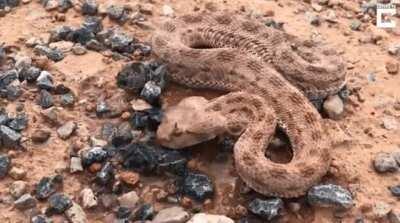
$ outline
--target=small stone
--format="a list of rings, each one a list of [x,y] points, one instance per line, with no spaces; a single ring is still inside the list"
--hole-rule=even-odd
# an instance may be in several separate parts
[[[148,145],[133,143],[123,148],[125,149],[122,152],[123,162],[123,166],[128,169],[134,170],[138,172],[142,172],[147,173],[153,172],[157,166],[157,157],[156,150],[152,147]]]
[[[98,117],[100,117],[105,114],[110,112],[111,110],[108,105],[104,100],[99,100],[96,105],[96,113]]]
[[[121,206],[119,207],[118,208],[115,213],[116,217],[121,220],[130,218],[130,216],[132,212],[132,210],[126,207]]]
[[[353,200],[350,192],[339,186],[331,184],[327,184],[325,185],[318,185],[313,187],[308,191],[307,195],[307,199],[310,204],[314,206],[325,207],[332,207],[340,209],[350,209],[353,205]]]
[[[76,123],[72,121],[69,121],[63,125],[59,128],[57,129],[57,133],[60,138],[64,140],[68,139],[75,131],[77,128],[77,127]]]
[[[398,197],[400,198],[400,185],[396,185],[398,186],[394,186],[389,188],[393,196]]]
[[[53,83],[53,79],[51,74],[50,73],[46,71],[42,71],[39,76],[36,80],[37,81],[36,83],[39,88],[47,90],[52,90],[54,86]]]
[[[397,56],[395,55],[400,56],[400,44],[394,44],[390,46],[389,45],[388,51],[390,55]]]
[[[319,16],[314,13],[310,12],[306,12],[306,17],[308,21],[311,25],[318,26],[321,24],[321,21]]]
[[[174,17],[175,13],[173,8],[171,6],[167,5],[163,5],[162,10],[162,15],[168,17]]]
[[[84,23],[83,21],[82,27],[83,27],[87,29],[93,33],[97,33],[101,31],[103,28],[101,19],[99,17],[89,16],[90,17],[86,17]]]
[[[25,170],[22,168],[16,167],[12,167],[9,172],[9,175],[15,180],[21,180],[21,179],[25,178],[26,174],[27,174]]]
[[[150,220],[154,217],[155,213],[155,211],[152,205],[150,204],[144,204],[135,212],[133,220],[141,221]]]
[[[279,215],[280,215],[280,212],[283,207],[283,202],[281,199],[277,198],[262,200],[257,198],[250,202],[250,203],[248,208],[250,212],[266,220],[270,221]]]
[[[114,169],[110,162],[106,162],[103,166],[101,170],[96,174],[96,179],[97,183],[101,185],[105,185],[109,184],[113,181],[114,177]]]
[[[37,201],[36,199],[29,194],[25,194],[21,196],[14,202],[15,207],[21,210],[24,210],[36,207]]]
[[[122,122],[118,127],[112,138],[112,144],[118,147],[119,146],[125,145],[130,143],[132,141],[133,137],[131,130],[132,130],[130,124],[127,122]]]
[[[336,14],[334,10],[328,10],[324,18],[327,21],[331,23],[336,23],[338,22]]]
[[[391,210],[392,209],[390,205],[384,202],[380,201],[377,201],[372,208],[372,213],[374,217],[380,219],[386,217]]]
[[[72,201],[69,197],[64,194],[60,193],[57,193],[53,195],[48,199],[49,206],[46,210],[46,215],[61,214],[63,213],[72,206]]]
[[[20,132],[26,128],[28,124],[28,118],[24,112],[23,114],[19,114],[8,123],[8,126],[13,129]]]
[[[350,26],[351,29],[355,31],[359,31],[360,29],[362,24],[361,21],[357,20],[352,20]]]
[[[317,12],[321,12],[323,9],[324,8],[320,5],[315,3],[311,3],[311,7]]]
[[[233,223],[235,222],[231,219],[225,216],[221,215],[217,215],[201,213],[197,213],[199,214],[195,214],[187,223]]]
[[[134,209],[137,205],[140,199],[135,191],[131,191],[131,192],[126,193],[117,198],[120,205],[121,206],[132,209]]]
[[[13,181],[9,187],[9,192],[14,199],[17,199],[21,197],[21,196],[27,192],[27,183],[24,181]]]
[[[61,51],[65,53],[70,52],[73,46],[73,43],[68,41],[57,41],[59,42],[54,42],[49,44],[49,47],[52,49],[56,49]]]
[[[4,178],[8,173],[10,169],[11,165],[11,159],[6,155],[0,155],[0,179]]]
[[[95,15],[97,13],[98,5],[96,1],[97,0],[85,0],[82,5],[82,6],[81,10],[82,14],[87,15]]]
[[[89,149],[88,149],[81,152],[82,165],[85,167],[87,167],[94,163],[104,161],[108,156],[107,151],[100,147],[94,147]]]
[[[49,138],[51,134],[49,131],[41,129],[37,129],[32,133],[31,137],[32,141],[36,143],[42,143],[46,142]]]
[[[76,43],[72,48],[72,52],[76,55],[83,55],[87,53],[87,49],[79,43]]]
[[[399,69],[399,63],[391,61],[387,61],[389,62],[386,62],[386,69],[388,73],[394,75],[398,73]]]
[[[397,130],[398,128],[398,123],[396,119],[394,117],[390,116],[387,116],[382,119],[383,124],[382,122],[384,128],[388,130]]]
[[[134,39],[126,34],[121,32],[116,32],[112,34],[109,39],[111,45],[111,49],[120,53],[131,53],[133,52],[133,48],[131,44],[134,42]]]
[[[214,192],[214,187],[211,180],[206,175],[193,173],[189,173],[185,178],[183,184],[183,193],[188,196],[200,201],[202,201],[213,196]]]
[[[339,96],[337,95],[333,95],[335,96],[329,96],[325,101],[323,104],[323,108],[325,113],[332,119],[339,119],[344,110],[344,106],[343,102]]]
[[[34,48],[35,52],[45,55],[48,58],[53,61],[56,62],[63,60],[65,56],[63,52],[60,49],[56,48],[53,49],[46,46],[40,45],[36,45]]]
[[[125,90],[132,91],[136,93],[140,92],[146,83],[146,75],[147,71],[146,68],[143,63],[132,63],[125,65],[122,70],[118,73],[117,78],[117,86]]]
[[[35,215],[37,216],[33,216],[31,219],[31,223],[52,223],[52,220],[51,220],[45,216],[43,215]]]
[[[150,81],[146,83],[140,94],[141,97],[151,104],[155,104],[158,103],[160,95],[161,95],[161,88],[151,81]]]
[[[153,222],[162,223],[183,223],[189,220],[190,215],[182,208],[180,207],[170,207],[172,208],[167,208],[162,210],[154,217]]]
[[[46,90],[41,90],[40,93],[38,103],[43,109],[46,109],[52,107],[54,104],[52,95]]]
[[[111,20],[113,20],[124,23],[128,18],[128,13],[123,6],[119,5],[110,5],[107,9],[107,14]]]
[[[22,138],[21,134],[12,129],[7,126],[3,125],[0,125],[0,136],[3,146],[11,148],[18,147],[20,143],[21,138]],[[0,174],[0,179],[1,177],[1,172]]]
[[[62,106],[67,107],[72,107],[74,105],[75,99],[73,94],[72,93],[69,93],[61,95],[60,100],[62,101],[60,101]]]
[[[46,199],[47,198],[56,192],[57,187],[61,184],[63,180],[61,175],[55,175],[57,176],[49,177],[43,177],[39,182],[36,187],[36,198],[38,198],[40,200]]]
[[[77,203],[73,202],[72,201],[72,206],[64,212],[70,222],[73,223],[86,223],[88,222],[87,217],[83,209]]]
[[[80,194],[82,199],[82,204],[84,208],[92,208],[96,206],[97,206],[98,203],[97,198],[94,194],[92,190],[90,188],[86,188],[82,190]]]
[[[73,173],[79,172],[83,171],[83,167],[81,162],[82,162],[80,157],[71,157],[70,166],[70,172]]]
[[[19,74],[20,81],[26,80],[29,83],[34,83],[40,75],[41,71],[39,68],[32,66],[28,68],[26,68],[21,70]]]
[[[134,186],[138,183],[140,178],[139,174],[134,172],[128,171],[124,171],[119,174],[119,176],[120,180],[130,186]]]
[[[388,215],[389,222],[392,223],[400,223],[400,210],[391,210]]]
[[[45,1],[45,2],[44,6],[47,11],[50,11],[55,9],[58,8],[59,5],[57,0],[49,0]]]
[[[398,171],[399,168],[395,159],[392,155],[392,154],[381,152],[375,156],[375,157],[373,162],[375,170],[379,173],[391,172],[395,172]]]
[[[84,27],[81,27],[81,28],[74,30],[71,35],[71,40],[76,43],[79,43],[83,45],[87,45],[85,44],[92,39],[96,38],[95,37],[94,33],[92,32],[88,29]]]

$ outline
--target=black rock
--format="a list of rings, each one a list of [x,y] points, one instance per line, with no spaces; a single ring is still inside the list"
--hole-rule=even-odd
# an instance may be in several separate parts
[[[94,147],[90,149],[83,151],[81,154],[82,165],[85,167],[87,167],[96,162],[102,162],[107,159],[108,155],[107,151],[100,147]]]
[[[130,124],[127,122],[123,122],[118,126],[117,130],[113,136],[112,139],[112,144],[116,146],[120,146],[128,144],[133,140],[133,136],[131,132],[132,130]]]
[[[71,1],[72,0],[58,0],[59,4],[58,9],[58,11],[62,12],[66,12],[67,11],[71,8],[73,7],[73,5]]]
[[[21,131],[25,129],[27,127],[28,123],[28,116],[27,118],[26,114],[18,114],[17,117],[13,118],[9,123],[8,126],[13,129],[17,131]]]
[[[16,70],[12,69],[13,70],[8,70],[4,72],[1,72],[0,70],[0,89],[3,89],[15,80],[17,79],[18,72]]]
[[[0,179],[4,178],[7,174],[10,169],[11,165],[11,159],[6,155],[0,155]]]
[[[54,89],[54,93],[57,94],[66,94],[71,92],[71,89],[66,86],[63,84],[58,84]]]
[[[18,77],[21,82],[25,80],[29,83],[34,83],[40,75],[41,71],[39,68],[32,66],[25,68],[20,71],[18,75]]]
[[[111,112],[111,110],[106,102],[107,101],[101,100],[99,100],[96,105],[96,113],[98,117],[101,117],[110,112]]]
[[[52,107],[54,105],[53,100],[53,98],[51,94],[46,90],[41,90],[40,93],[38,103],[43,109],[46,109]]]
[[[64,54],[60,49],[56,48],[53,49],[46,46],[40,45],[36,45],[34,48],[35,52],[45,55],[50,59],[56,62],[63,60],[65,56],[64,55]]]
[[[149,56],[151,54],[152,48],[151,46],[143,43],[136,43],[132,45],[135,51],[141,52],[140,53],[140,55],[145,56]]]
[[[111,49],[120,53],[132,53],[134,50],[132,45],[131,45],[134,41],[134,39],[126,34],[122,32],[115,32],[110,36],[109,40],[111,45]]]
[[[0,9],[4,9],[7,5],[7,0],[0,0]]]
[[[7,58],[6,52],[3,46],[5,44],[0,44],[0,65],[1,65],[6,62]],[[0,10],[1,8],[2,1],[3,1],[5,0],[0,0]]]
[[[266,220],[270,221],[279,215],[281,210],[283,207],[283,201],[279,198],[275,198],[264,200],[263,200],[257,198],[255,199],[249,203],[248,210],[252,213]]]
[[[74,105],[75,99],[73,94],[71,93],[68,93],[61,95],[60,100],[61,105],[65,107],[72,107]]]
[[[55,42],[63,40],[69,40],[70,37],[73,31],[73,29],[71,27],[67,26],[58,26],[53,30],[51,31],[50,40],[51,42]]]
[[[10,101],[14,101],[19,98],[22,94],[23,93],[21,87],[18,85],[8,85],[5,90],[6,92],[6,98]]]
[[[123,165],[125,168],[134,170],[139,172],[146,173],[150,173],[154,171],[156,169],[157,165],[157,152],[155,148],[149,145],[141,144],[137,143],[133,143],[131,144],[126,146],[121,149],[123,160]]]
[[[350,94],[350,91],[346,85],[338,92],[339,97],[344,101],[345,101],[349,98]]]
[[[327,207],[331,207],[343,209],[350,209],[353,205],[353,200],[350,192],[343,188],[339,186],[331,184],[325,185],[318,185],[313,187],[308,191],[307,195],[307,199],[310,204],[314,206]]]
[[[195,173],[190,173],[188,174],[187,174],[183,181],[182,189],[184,194],[194,199],[199,201],[203,201],[208,198],[212,197],[214,193],[214,186],[212,182],[209,178],[209,177],[203,174]]]
[[[96,38],[95,37],[94,33],[92,32],[88,29],[84,27],[82,27],[72,32],[71,36],[71,40],[74,42],[79,43],[83,45],[87,45],[85,44],[92,39]]]
[[[137,129],[147,129],[153,131],[155,131],[161,122],[163,114],[161,109],[157,108],[151,108],[153,109],[144,110],[146,111],[135,112],[130,121],[133,127]]]
[[[95,15],[97,12],[98,6],[96,0],[85,0],[83,3],[81,10],[82,14],[87,15]]]
[[[114,179],[114,172],[115,172],[113,167],[111,163],[110,162],[106,162],[103,166],[101,170],[96,174],[96,182],[101,185],[107,185],[111,184]]]
[[[16,7],[20,4],[20,0],[7,0],[7,5],[12,8]]]
[[[31,223],[50,223],[53,221],[49,219],[46,216],[42,215],[35,215],[37,216],[33,216],[31,219]]]
[[[116,125],[110,122],[106,122],[102,125],[101,132],[101,138],[109,142],[111,142],[113,137],[116,132],[118,128]]]
[[[100,18],[98,17],[92,16],[88,16],[90,17],[86,17],[84,23],[83,21],[82,27],[86,28],[86,29],[95,34],[101,31],[103,28],[102,22]]]
[[[12,148],[18,147],[20,144],[21,136],[22,138],[21,134],[12,129],[7,126],[3,125],[1,125],[0,128],[0,135],[1,141],[3,146],[7,147]]]
[[[54,88],[53,80],[52,76],[49,72],[45,71],[42,71],[39,76],[36,80],[36,84],[40,89],[51,90]]]
[[[107,14],[111,20],[113,20],[122,23],[127,21],[129,15],[129,11],[124,8],[126,7],[119,5],[112,5],[107,8]]]
[[[268,18],[265,22],[265,25],[279,30],[283,30],[283,27],[284,23],[282,22],[277,22],[273,19],[272,18]]]
[[[67,210],[73,205],[72,201],[69,197],[64,194],[60,193],[56,193],[51,196],[50,197],[48,200],[49,206],[46,210],[46,215],[51,216],[49,215],[57,214],[61,214],[65,212]]]
[[[135,221],[139,221],[152,220],[155,214],[155,211],[152,205],[150,204],[144,204],[135,212],[133,220]]]
[[[15,207],[21,210],[25,210],[30,208],[34,208],[37,204],[37,200],[29,194],[25,194],[20,197],[14,202]]]
[[[8,115],[5,111],[4,109],[0,109],[0,125],[7,125],[7,123],[11,120],[8,116]]]
[[[122,70],[118,73],[117,78],[117,86],[125,90],[132,91],[136,93],[140,92],[146,83],[146,76],[147,70],[143,63],[132,63],[125,65]]]
[[[130,216],[132,212],[129,208],[120,206],[119,208],[118,206],[118,208],[115,214],[117,215],[115,216],[119,219],[128,219]]]
[[[167,172],[172,173],[179,176],[183,176],[186,175],[187,171],[187,160],[180,152],[176,151],[163,149],[159,149],[159,153],[157,154],[158,172],[162,172],[160,173]]]
[[[86,44],[86,48],[90,50],[97,51],[102,51],[106,49],[106,48],[103,44],[98,41],[94,39],[89,40]]]
[[[393,196],[398,197],[400,198],[400,185],[396,185],[398,186],[393,186],[389,188]]]
[[[57,188],[62,184],[63,180],[62,176],[60,175],[55,175],[57,176],[47,177],[43,177],[36,186],[36,198],[40,200],[46,199],[47,198],[56,192]]]
[[[152,81],[148,81],[144,86],[140,94],[141,97],[151,104],[158,104],[161,93],[161,88],[153,82]]]

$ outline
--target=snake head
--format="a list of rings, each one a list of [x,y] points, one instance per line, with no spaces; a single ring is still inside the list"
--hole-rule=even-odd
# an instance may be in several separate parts
[[[224,117],[218,113],[206,111],[208,100],[202,97],[190,97],[183,100],[175,106],[170,107],[165,110],[163,119],[157,131],[157,142],[163,146],[176,149],[183,148],[213,139],[218,135],[224,133],[224,126],[226,121]]]

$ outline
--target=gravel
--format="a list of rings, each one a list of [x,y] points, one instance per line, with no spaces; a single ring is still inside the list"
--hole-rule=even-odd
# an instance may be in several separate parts
[[[353,207],[353,199],[351,193],[347,190],[339,186],[331,184],[324,185],[318,185],[313,187],[308,191],[307,195],[307,199],[310,204],[314,206],[325,207],[331,207],[341,209],[348,209]]]

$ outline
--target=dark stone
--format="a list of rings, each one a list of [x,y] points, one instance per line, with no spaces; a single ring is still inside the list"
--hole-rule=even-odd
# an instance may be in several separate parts
[[[48,219],[46,216],[42,215],[35,215],[37,216],[33,216],[31,219],[31,223],[52,223],[52,220]]]
[[[25,80],[29,83],[34,83],[40,75],[41,71],[39,68],[32,66],[31,67],[25,68],[20,71],[19,75],[19,79],[21,82]]]
[[[7,0],[7,2],[8,6],[12,8],[16,7],[20,4],[20,0]]]
[[[96,0],[85,0],[83,3],[81,10],[82,14],[87,15],[95,15],[97,12],[98,6]]]
[[[180,152],[171,150],[161,149],[160,148],[158,155],[157,154],[158,162],[157,160],[158,166],[158,172],[162,172],[160,173],[167,172],[172,173],[179,176],[182,176],[186,175],[187,171],[187,160]]]
[[[151,104],[158,104],[161,93],[161,88],[151,81],[148,81],[144,86],[140,94],[141,97]]]
[[[1,125],[0,128],[0,136],[2,144],[6,147],[13,148],[18,147],[20,144],[21,136],[22,138],[21,134],[12,129],[7,126],[3,125]]]
[[[273,19],[272,18],[268,18],[265,22],[265,25],[279,30],[283,30],[283,27],[284,23],[282,22],[277,22]]]
[[[118,5],[112,5],[107,8],[107,13],[110,19],[118,22],[123,23],[127,21],[129,15],[129,11],[124,8],[124,6]]]
[[[62,106],[67,107],[72,107],[74,105],[75,99],[73,94],[71,93],[68,93],[61,95],[60,100],[62,101],[60,101]]]
[[[129,208],[120,206],[119,208],[118,206],[118,208],[115,214],[117,215],[115,216],[119,219],[128,219],[132,212]]]
[[[50,132],[45,130],[39,129],[38,129],[32,133],[31,138],[33,142],[38,143],[42,143],[46,141],[47,141],[51,134]]]
[[[86,44],[86,47],[87,49],[99,52],[104,50],[106,49],[105,46],[98,41],[94,39],[89,40]]]
[[[132,141],[133,137],[131,130],[132,130],[130,124],[127,122],[123,122],[118,126],[117,130],[113,136],[112,139],[112,144],[116,146],[120,146],[128,144]]]
[[[114,135],[118,128],[116,125],[110,122],[107,122],[103,124],[101,130],[101,138],[107,141],[111,142],[112,139]]]
[[[141,52],[140,53],[140,55],[144,56],[148,56],[150,55],[152,51],[152,47],[149,45],[142,43],[136,43],[132,45],[135,51]]]
[[[144,204],[135,212],[133,220],[135,221],[139,221],[152,220],[155,214],[155,212],[154,207],[150,204]]]
[[[49,197],[56,192],[57,188],[62,184],[63,180],[62,176],[60,175],[55,175],[57,176],[47,177],[43,177],[36,186],[36,195],[35,195],[37,199],[41,200],[45,199]]]
[[[283,207],[283,201],[279,198],[275,198],[264,200],[263,200],[257,198],[255,199],[249,203],[248,210],[252,213],[266,220],[270,221],[279,215],[281,210]]]
[[[338,93],[339,97],[344,101],[345,101],[349,98],[350,94],[350,90],[348,88],[346,84]]]
[[[21,131],[25,129],[27,127],[28,123],[28,116],[27,118],[26,114],[18,114],[17,117],[16,117],[9,122],[8,126],[13,129],[17,131]]]
[[[102,117],[106,114],[111,112],[111,110],[107,103],[103,100],[99,100],[96,105],[96,113],[98,117]]]
[[[146,173],[150,173],[154,171],[156,169],[157,165],[157,153],[154,147],[148,145],[136,143],[133,143],[127,146],[126,146],[121,149],[123,160],[123,165],[125,168],[134,170],[139,172]]]
[[[64,194],[60,193],[57,193],[53,195],[48,199],[49,206],[46,210],[46,215],[51,216],[49,215],[57,214],[61,214],[65,212],[67,210],[73,205],[72,201],[69,197]]]
[[[393,196],[398,197],[400,198],[400,185],[395,185],[397,186],[393,186],[389,188]]]
[[[35,52],[42,54],[46,56],[50,59],[56,62],[63,60],[65,56],[64,55],[64,54],[60,49],[56,48],[53,49],[46,46],[40,45],[36,45],[34,48]]]
[[[151,108],[153,109],[144,110],[146,111],[135,112],[130,121],[133,127],[137,129],[147,129],[152,131],[156,130],[158,126],[161,122],[163,114],[161,109],[155,108]]]
[[[102,162],[107,159],[108,155],[107,151],[100,147],[94,147],[90,149],[83,151],[81,154],[82,165],[85,167],[87,167],[94,163],[98,162],[96,163]]]
[[[203,174],[195,173],[188,173],[183,181],[182,189],[184,194],[194,199],[199,201],[203,201],[208,198],[212,197],[214,193],[214,187],[212,182],[209,178],[209,177]]]
[[[8,70],[4,72],[1,72],[0,70],[0,89],[3,89],[15,80],[17,79],[18,72],[17,71],[13,69],[14,70]]]
[[[122,70],[118,73],[117,78],[117,86],[125,90],[132,91],[136,93],[140,92],[146,83],[146,76],[147,70],[144,65],[143,63],[138,63],[134,62],[136,63],[131,63],[124,66]]]
[[[6,110],[0,109],[0,125],[7,125],[7,123],[11,120],[8,116],[8,114],[4,111]]]
[[[94,33],[93,33],[88,29],[84,27],[82,27],[72,32],[71,36],[71,40],[74,42],[79,43],[83,45],[87,45],[85,44],[92,39],[96,38],[95,37]]]
[[[307,195],[307,199],[310,204],[314,206],[325,207],[332,207],[342,209],[350,209],[353,205],[353,200],[350,192],[343,188],[339,186],[331,184],[325,185],[318,185],[313,187],[308,191]]]
[[[54,88],[52,75],[48,72],[46,71],[42,71],[39,76],[36,80],[36,84],[40,89],[51,90]]]
[[[27,209],[36,207],[37,203],[37,200],[29,194],[25,194],[20,197],[14,202],[15,207],[21,210],[25,210]]]
[[[61,95],[62,94],[66,94],[71,92],[71,89],[63,84],[58,84],[54,89],[54,93],[57,94]]]
[[[53,100],[53,98],[51,94],[46,90],[41,90],[40,93],[38,103],[43,109],[46,109],[52,107],[54,105]]]
[[[6,155],[0,155],[0,179],[4,178],[8,173],[9,169],[10,171],[11,163],[11,159]]]
[[[7,0],[0,0],[0,9],[4,9],[7,5]]]
[[[82,27],[86,28],[86,29],[95,34],[99,32],[103,29],[103,27],[102,23],[101,18],[93,16],[88,16],[90,17],[86,17],[84,23],[83,21]]]
[[[19,98],[22,94],[23,93],[21,88],[19,87],[21,86],[15,85],[8,85],[6,88],[6,96],[8,100],[13,101],[14,101]]]
[[[111,49],[120,53],[132,53],[134,50],[132,45],[131,45],[134,41],[134,39],[126,34],[121,32],[116,32],[112,34],[109,39],[111,45]]]
[[[69,40],[71,33],[72,35],[73,29],[71,27],[67,26],[58,26],[53,30],[51,31],[50,40],[52,42],[57,42],[63,40]]]
[[[106,162],[103,166],[101,170],[96,174],[96,182],[101,185],[107,185],[111,184],[114,179],[114,172],[115,172],[113,167],[111,163],[110,162]]]
[[[73,5],[71,1],[69,0],[58,0],[59,2],[58,11],[61,12],[67,12],[71,7],[72,9]]]

